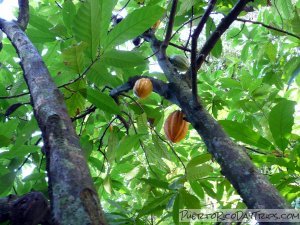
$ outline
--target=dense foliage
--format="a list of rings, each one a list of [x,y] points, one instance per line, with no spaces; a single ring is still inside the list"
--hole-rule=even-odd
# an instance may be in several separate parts
[[[109,95],[110,89],[127,82],[128,78],[137,75],[145,75],[167,81],[159,67],[148,42],[143,41],[137,47],[131,42],[161,19],[155,35],[163,41],[168,20],[165,13],[171,6],[170,1],[156,0],[120,0],[54,1],[31,1],[29,25],[26,32],[41,54],[55,82],[64,95],[69,114],[73,120],[105,212],[110,224],[177,224],[179,208],[245,208],[244,204],[229,182],[222,176],[219,166],[207,151],[202,139],[190,126],[188,135],[181,143],[171,144],[164,135],[163,126],[168,115],[178,108],[155,93],[144,99],[137,98],[132,91],[119,97],[117,103]],[[300,75],[300,25],[300,0],[274,0],[270,1],[253,1],[221,38],[198,73],[198,88],[201,101],[234,140],[244,146],[252,161],[269,179],[290,205],[300,196],[299,176],[300,166]],[[30,104],[30,97],[15,50],[7,39],[3,38],[3,48],[0,54],[0,109],[1,113],[0,134],[0,196],[6,196],[11,193],[24,194],[33,189],[48,194],[45,161],[43,157],[41,135]],[[170,56],[176,54],[190,56],[190,27],[197,24],[207,5],[207,1],[181,0],[175,17],[174,34],[166,53]],[[203,44],[220,21],[231,9],[236,0],[219,0],[200,37],[199,46]],[[121,23],[115,21],[123,16]]]

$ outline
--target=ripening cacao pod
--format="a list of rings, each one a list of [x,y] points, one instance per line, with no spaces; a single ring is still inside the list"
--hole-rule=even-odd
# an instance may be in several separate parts
[[[133,89],[134,93],[137,97],[142,98],[142,99],[148,97],[151,93],[153,89],[153,86],[151,80],[147,78],[142,78],[138,80],[137,80],[134,85]]]
[[[179,55],[172,55],[169,59],[170,61],[173,65],[178,71],[183,72],[187,71],[189,67],[189,61],[185,56]]]
[[[165,122],[164,127],[164,131],[167,138],[174,143],[176,143],[182,140],[186,135],[188,131],[189,123],[183,119],[184,115],[180,110],[176,110],[169,115]]]

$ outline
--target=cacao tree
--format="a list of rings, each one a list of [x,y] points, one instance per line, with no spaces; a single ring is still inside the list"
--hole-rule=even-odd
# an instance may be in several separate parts
[[[5,5],[12,1],[4,0],[0,6],[1,51],[0,56],[0,198],[0,222],[10,219],[13,224],[78,224],[179,224],[179,210],[207,208],[218,209],[286,209],[296,207],[299,200],[300,142],[300,109],[299,105],[300,67],[299,47],[300,41],[300,0],[251,1],[247,0],[202,1],[186,0],[85,0],[35,1],[19,0],[14,21],[10,21],[4,17]],[[23,213],[22,209],[34,205],[38,205]],[[9,194],[24,196],[17,200]]]

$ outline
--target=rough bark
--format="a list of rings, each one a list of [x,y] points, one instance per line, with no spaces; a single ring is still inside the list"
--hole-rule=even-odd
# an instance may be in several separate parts
[[[35,115],[42,133],[47,162],[47,168],[49,180],[49,191],[51,202],[51,208],[53,216],[58,224],[106,224],[101,208],[97,194],[94,188],[85,157],[81,148],[70,118],[67,112],[63,97],[59,90],[54,83],[41,57],[36,49],[25,34],[15,22],[10,22],[0,19],[0,27],[10,40],[17,51],[20,58],[20,63],[24,73],[24,77],[28,86]]]

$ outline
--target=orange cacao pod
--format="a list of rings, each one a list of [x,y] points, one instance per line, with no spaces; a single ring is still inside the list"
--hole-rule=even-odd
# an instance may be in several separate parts
[[[137,80],[134,85],[133,89],[134,93],[137,97],[142,98],[142,99],[148,97],[151,93],[153,89],[153,86],[151,80],[147,78],[142,78],[138,80]]]
[[[189,123],[183,119],[184,115],[180,110],[176,110],[169,115],[165,122],[164,127],[164,131],[167,138],[174,143],[181,141],[186,135],[188,131],[188,129]]]

